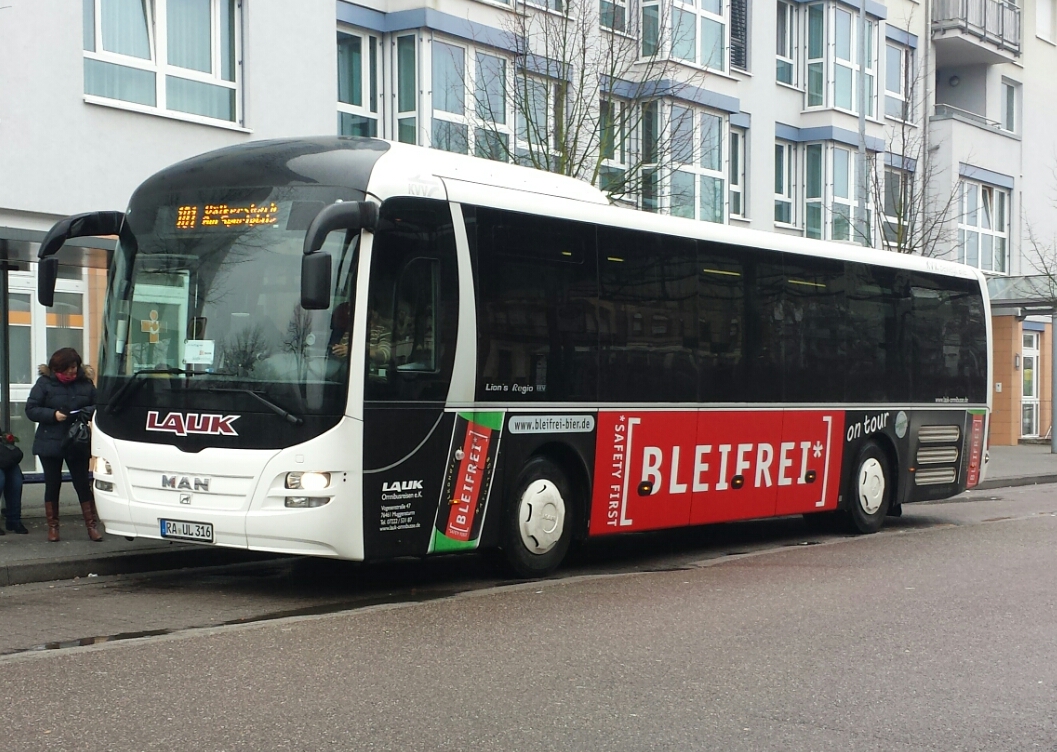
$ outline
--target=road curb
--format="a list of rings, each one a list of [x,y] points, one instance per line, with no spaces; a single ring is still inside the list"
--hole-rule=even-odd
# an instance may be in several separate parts
[[[1044,474],[1046,475],[1028,476],[1008,478],[989,479],[982,482],[970,490],[986,490],[1007,487],[1011,487],[1057,483],[1057,474]]]
[[[34,560],[0,565],[0,587],[48,581],[72,579],[96,575],[138,574],[148,572],[227,565],[274,559],[279,555],[238,549],[204,548],[195,547],[175,550],[153,550],[113,553],[52,560]]]

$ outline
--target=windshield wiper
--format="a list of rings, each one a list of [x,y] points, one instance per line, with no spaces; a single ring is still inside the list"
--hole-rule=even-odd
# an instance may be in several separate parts
[[[173,367],[166,367],[162,368],[150,368],[137,370],[131,374],[130,378],[112,397],[106,411],[111,414],[116,413],[122,409],[127,398],[140,388],[146,381],[141,376],[170,375],[168,376],[181,375],[190,377],[195,376],[237,376],[235,372],[221,371],[194,371]]]
[[[222,393],[243,394],[251,396],[276,414],[295,426],[300,426],[304,422],[302,418],[287,411],[277,404],[264,396],[261,392],[246,388],[207,388],[209,392]],[[231,374],[207,374],[210,375],[233,375]],[[198,373],[195,375],[208,375],[206,374]]]
[[[107,407],[107,412],[113,414],[119,411],[123,406],[124,399],[142,386],[146,382],[139,377],[146,374],[155,375],[174,375],[187,373],[183,369],[175,368],[149,368],[138,370],[132,373],[130,378],[112,397]]]

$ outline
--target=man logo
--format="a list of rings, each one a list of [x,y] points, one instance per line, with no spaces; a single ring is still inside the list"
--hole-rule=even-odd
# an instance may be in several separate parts
[[[161,487],[174,490],[182,490],[208,492],[210,484],[210,478],[205,478],[182,476],[168,476],[163,474],[161,477]]]

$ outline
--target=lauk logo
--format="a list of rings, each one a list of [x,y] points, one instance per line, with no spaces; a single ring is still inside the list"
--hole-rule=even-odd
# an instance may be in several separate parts
[[[423,490],[423,480],[411,480],[405,481],[383,482],[382,489],[383,493],[388,492],[403,492],[415,490]]]
[[[238,436],[237,432],[231,425],[241,415],[228,415],[169,412],[163,419],[159,420],[159,413],[155,411],[148,411],[145,429],[150,431],[174,433],[179,436],[186,436],[190,434],[219,435]]]

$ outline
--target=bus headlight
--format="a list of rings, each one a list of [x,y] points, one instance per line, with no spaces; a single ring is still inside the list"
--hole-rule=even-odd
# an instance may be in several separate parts
[[[309,491],[316,491],[328,488],[330,484],[330,473],[324,472],[291,472],[286,474],[285,485],[286,489],[297,489]]]
[[[114,483],[110,480],[104,480],[102,476],[112,478],[113,474],[112,467],[108,461],[101,457],[94,456],[90,458],[89,468],[93,475],[95,489],[105,492],[113,492],[114,488]]]

